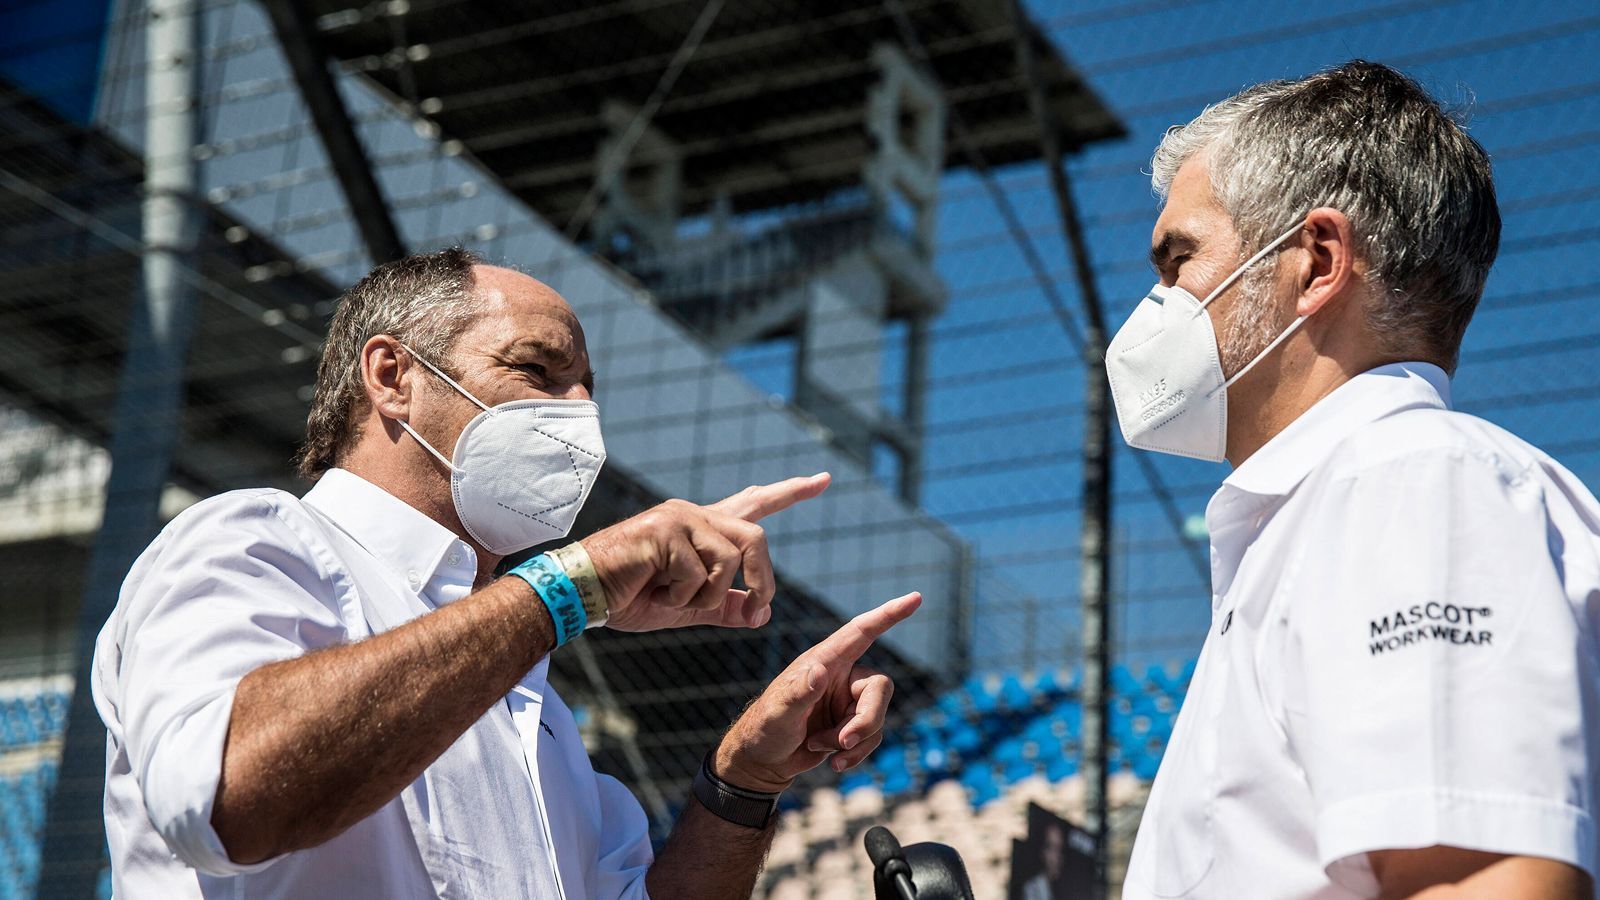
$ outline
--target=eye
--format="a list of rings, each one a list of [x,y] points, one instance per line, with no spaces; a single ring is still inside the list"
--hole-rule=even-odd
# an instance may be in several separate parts
[[[529,363],[527,364],[518,364],[515,368],[528,372],[542,379],[548,376],[545,367],[540,364]]]

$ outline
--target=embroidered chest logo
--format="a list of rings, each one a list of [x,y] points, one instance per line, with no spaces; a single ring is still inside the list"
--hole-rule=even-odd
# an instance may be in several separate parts
[[[1430,602],[1395,610],[1393,614],[1369,621],[1369,651],[1371,655],[1394,652],[1412,645],[1430,642],[1458,645],[1487,646],[1492,645],[1493,633],[1486,625],[1493,613],[1490,607],[1472,607],[1440,602]]]

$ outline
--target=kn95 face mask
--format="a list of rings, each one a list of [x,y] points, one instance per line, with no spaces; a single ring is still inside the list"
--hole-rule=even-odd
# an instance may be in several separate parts
[[[450,470],[454,507],[465,529],[488,553],[504,556],[547,541],[567,536],[593,485],[606,457],[597,404],[588,400],[529,399],[507,402],[490,408],[433,364],[405,346],[413,358],[483,410],[466,424],[448,459],[404,421],[397,423]]]

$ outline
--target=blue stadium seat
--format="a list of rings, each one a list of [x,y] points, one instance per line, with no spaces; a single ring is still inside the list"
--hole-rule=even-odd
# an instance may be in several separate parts
[[[1070,673],[1065,670],[1056,668],[1047,668],[1038,673],[1032,688],[1035,693],[1044,697],[1047,702],[1052,702],[1064,696],[1074,689],[1075,681]]]
[[[885,796],[895,796],[909,792],[913,785],[912,777],[908,771],[903,769],[886,772],[882,787]]]
[[[969,686],[968,696],[973,710],[983,716],[998,711],[999,707],[999,694],[997,690],[992,691],[980,684],[974,688]]]
[[[1079,760],[1074,756],[1062,756],[1050,761],[1046,768],[1045,774],[1048,780],[1054,783],[1077,774],[1079,769]]]
[[[1131,697],[1145,692],[1143,686],[1124,665],[1114,665],[1111,670],[1110,683],[1112,695],[1119,697]]]
[[[1008,673],[1003,677],[998,694],[1000,708],[1016,711],[1023,711],[1032,709],[1034,705],[1034,695],[1024,684],[1020,676],[1014,673]]]
[[[970,766],[961,776],[961,783],[968,790],[970,799],[974,807],[980,807],[1000,796],[1001,788],[995,781],[993,772],[986,764]]]
[[[1002,764],[1023,758],[1025,743],[1021,737],[1008,737],[997,744],[991,757]]]
[[[971,753],[981,747],[983,743],[983,733],[969,724],[963,722],[951,731],[949,738],[949,745],[951,749],[964,753]]]
[[[871,772],[859,768],[848,773],[841,778],[838,788],[841,794],[847,794],[853,791],[873,785],[875,780]]]

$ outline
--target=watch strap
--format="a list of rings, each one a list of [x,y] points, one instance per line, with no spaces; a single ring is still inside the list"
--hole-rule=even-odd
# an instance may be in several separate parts
[[[755,792],[731,785],[717,777],[711,770],[712,753],[708,753],[693,783],[692,792],[696,799],[711,813],[731,823],[758,830],[765,829],[777,815],[780,793]]]

